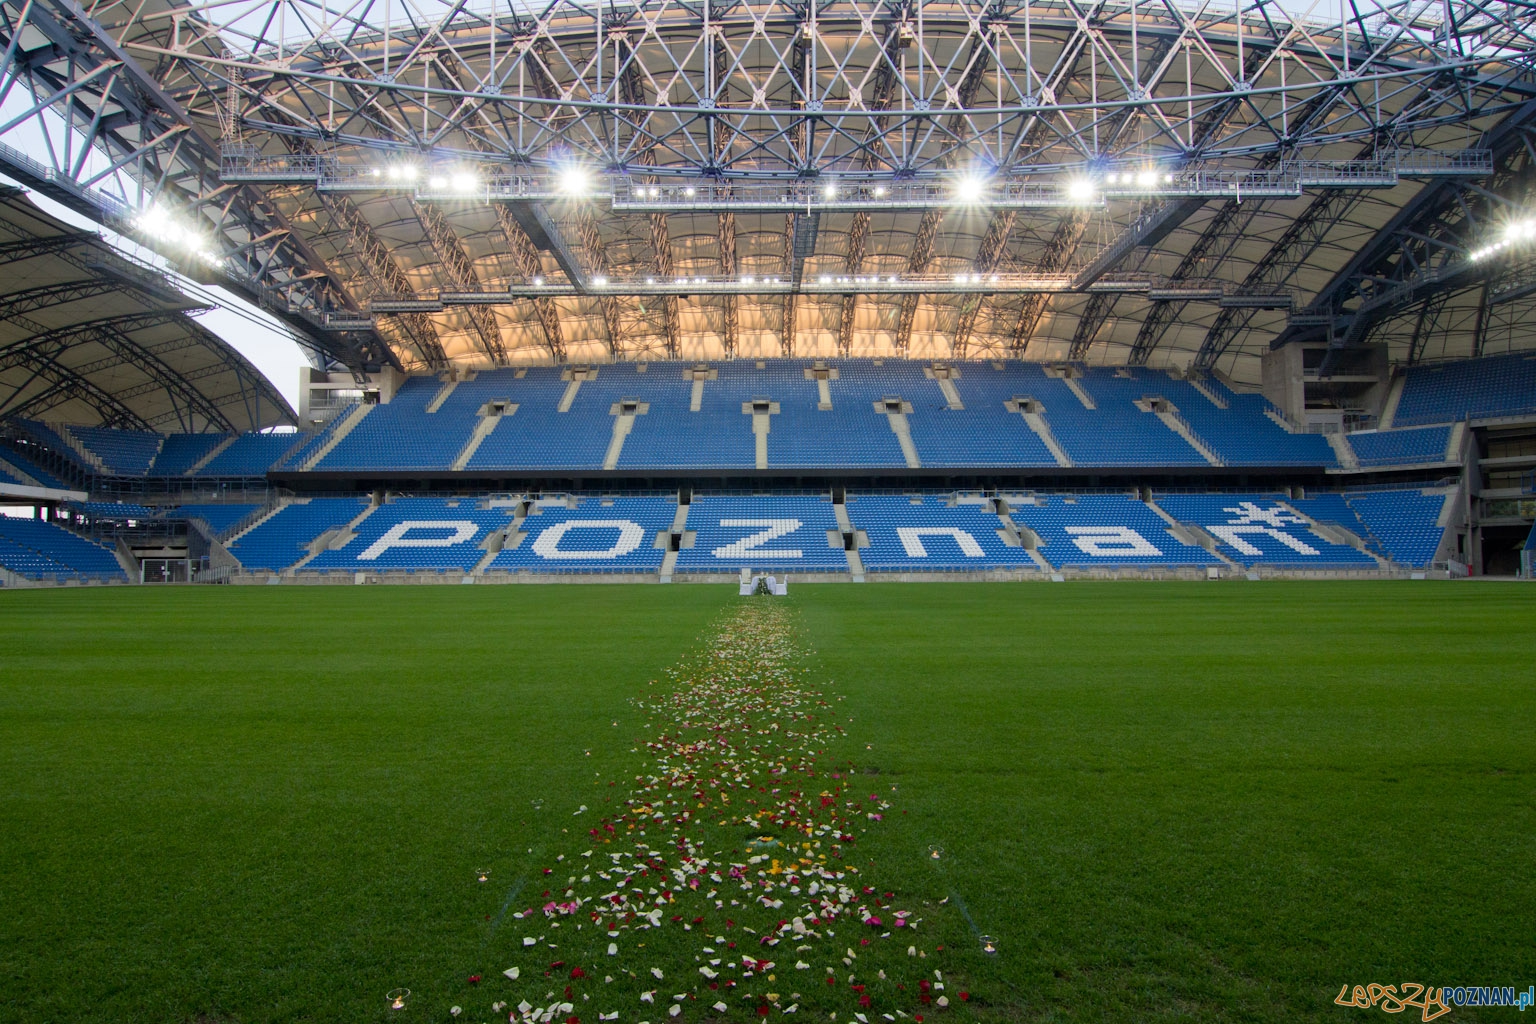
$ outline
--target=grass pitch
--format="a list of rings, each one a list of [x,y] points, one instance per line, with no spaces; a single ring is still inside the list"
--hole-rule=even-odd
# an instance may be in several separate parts
[[[1530,925],[1536,901],[1536,656],[1536,590],[1519,584],[1335,583],[795,586],[789,599],[826,689],[846,697],[851,753],[896,808],[857,850],[881,884],[944,908],[938,936],[976,1001],[947,1011],[952,1020],[1367,1020],[1378,1014],[1332,1005],[1341,984],[1520,985],[1536,980]],[[465,1006],[464,1020],[490,1020],[511,934],[497,927],[503,907],[526,904],[546,861],[580,840],[575,807],[601,799],[601,781],[636,772],[634,697],[695,642],[735,596],[718,587],[467,587],[115,589],[0,593],[0,1021],[446,1021],[450,1002]],[[414,990],[407,1010],[388,1012],[383,993],[402,984]],[[1457,1009],[1447,1021],[1508,1019],[1510,1011]],[[980,933],[997,937],[996,958],[975,951]]]

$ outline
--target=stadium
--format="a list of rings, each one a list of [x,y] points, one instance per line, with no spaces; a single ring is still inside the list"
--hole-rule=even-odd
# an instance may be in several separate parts
[[[1498,1020],[1535,1002],[1532,718],[1536,468],[1536,13],[1515,2],[1068,0],[621,1],[519,0],[0,0],[0,893],[0,1021],[635,1021],[1337,1021],[1408,1011],[1415,1019]]]

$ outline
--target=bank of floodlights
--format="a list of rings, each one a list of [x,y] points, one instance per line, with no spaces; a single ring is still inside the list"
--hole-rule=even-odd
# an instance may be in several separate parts
[[[1470,253],[1470,259],[1477,263],[1483,261],[1513,248],[1529,248],[1536,239],[1536,220],[1524,219],[1512,223],[1507,226],[1501,239]]]
[[[138,232],[164,248],[173,250],[176,254],[194,257],[215,267],[223,263],[222,257],[213,251],[212,243],[204,233],[193,226],[184,218],[157,202],[144,210],[135,218],[134,225]]]

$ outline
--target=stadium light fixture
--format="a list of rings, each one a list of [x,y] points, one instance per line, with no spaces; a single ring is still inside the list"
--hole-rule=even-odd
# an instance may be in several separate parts
[[[874,187],[873,192],[874,196],[878,198],[883,198],[886,193],[885,187],[878,185]]]
[[[1529,247],[1536,238],[1536,219],[1522,219],[1508,224],[1499,240],[1469,253],[1469,258],[1475,262],[1480,262],[1514,247]]]
[[[559,180],[560,191],[566,195],[575,198],[585,197],[591,191],[592,183],[591,175],[586,168],[578,164],[573,164],[566,167],[561,173]]]
[[[606,276],[599,275],[594,277],[592,281],[593,286],[599,288],[605,288],[608,286],[609,280]]]
[[[823,194],[824,198],[831,200],[836,198],[838,191],[837,186],[835,182],[828,182],[823,189]]]
[[[1077,204],[1088,204],[1094,201],[1096,190],[1093,180],[1086,178],[1075,178],[1067,183],[1066,192],[1068,199]]]
[[[974,204],[981,202],[985,193],[985,182],[980,176],[970,175],[960,179],[957,183],[955,193],[957,198],[961,203]]]

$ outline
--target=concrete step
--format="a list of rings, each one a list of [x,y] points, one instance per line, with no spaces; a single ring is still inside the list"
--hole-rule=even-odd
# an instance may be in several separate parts
[[[1060,377],[1062,381],[1076,396],[1085,409],[1096,410],[1097,406],[1092,398],[1075,379],[1068,377]]]
[[[1171,430],[1189,443],[1209,465],[1216,466],[1224,465],[1224,460],[1203,442],[1179,413],[1173,403],[1164,401],[1161,408],[1155,410],[1154,414]]]
[[[1401,373],[1394,376],[1389,387],[1388,394],[1378,421],[1378,429],[1388,429],[1392,427],[1406,381],[1406,375]]]
[[[68,426],[63,424],[50,424],[53,430],[70,446],[71,450],[89,465],[102,474],[110,475],[111,472],[102,460],[82,443],[72,432]]]
[[[948,377],[939,377],[936,381],[944,395],[948,408],[954,410],[963,410],[964,406],[953,380]]]
[[[455,379],[444,383],[425,408],[426,413],[436,413],[458,385],[459,381]]]
[[[305,498],[283,501],[278,501],[263,511],[259,512],[241,528],[224,542],[227,545],[231,545],[270,519],[288,505],[307,504],[310,499]]]
[[[518,407],[514,405],[481,417],[471,435],[455,459],[451,468],[455,471],[461,471],[465,469],[475,453],[484,441],[496,428],[503,417],[513,415]]]
[[[1350,470],[1357,470],[1361,467],[1358,458],[1346,435],[1338,433],[1324,435],[1332,448],[1341,467]]]
[[[1446,462],[1460,462],[1462,458],[1467,426],[1465,421],[1454,423],[1450,431],[1444,457]]]
[[[336,447],[369,413],[376,406],[369,404],[360,404],[355,406],[338,422],[334,424],[329,435],[321,445],[305,459],[304,463],[299,467],[301,471],[309,471]]]
[[[1068,467],[1073,465],[1071,458],[1060,445],[1044,416],[1043,412],[1021,412],[1026,424],[1040,439],[1051,453],[1059,466]]]
[[[194,476],[237,441],[241,435],[235,434],[227,437],[184,472],[182,476],[189,477]]]
[[[921,462],[910,433],[910,429],[905,413],[886,412],[886,416],[891,429],[897,439],[903,454],[906,464],[910,468],[921,468]]]

